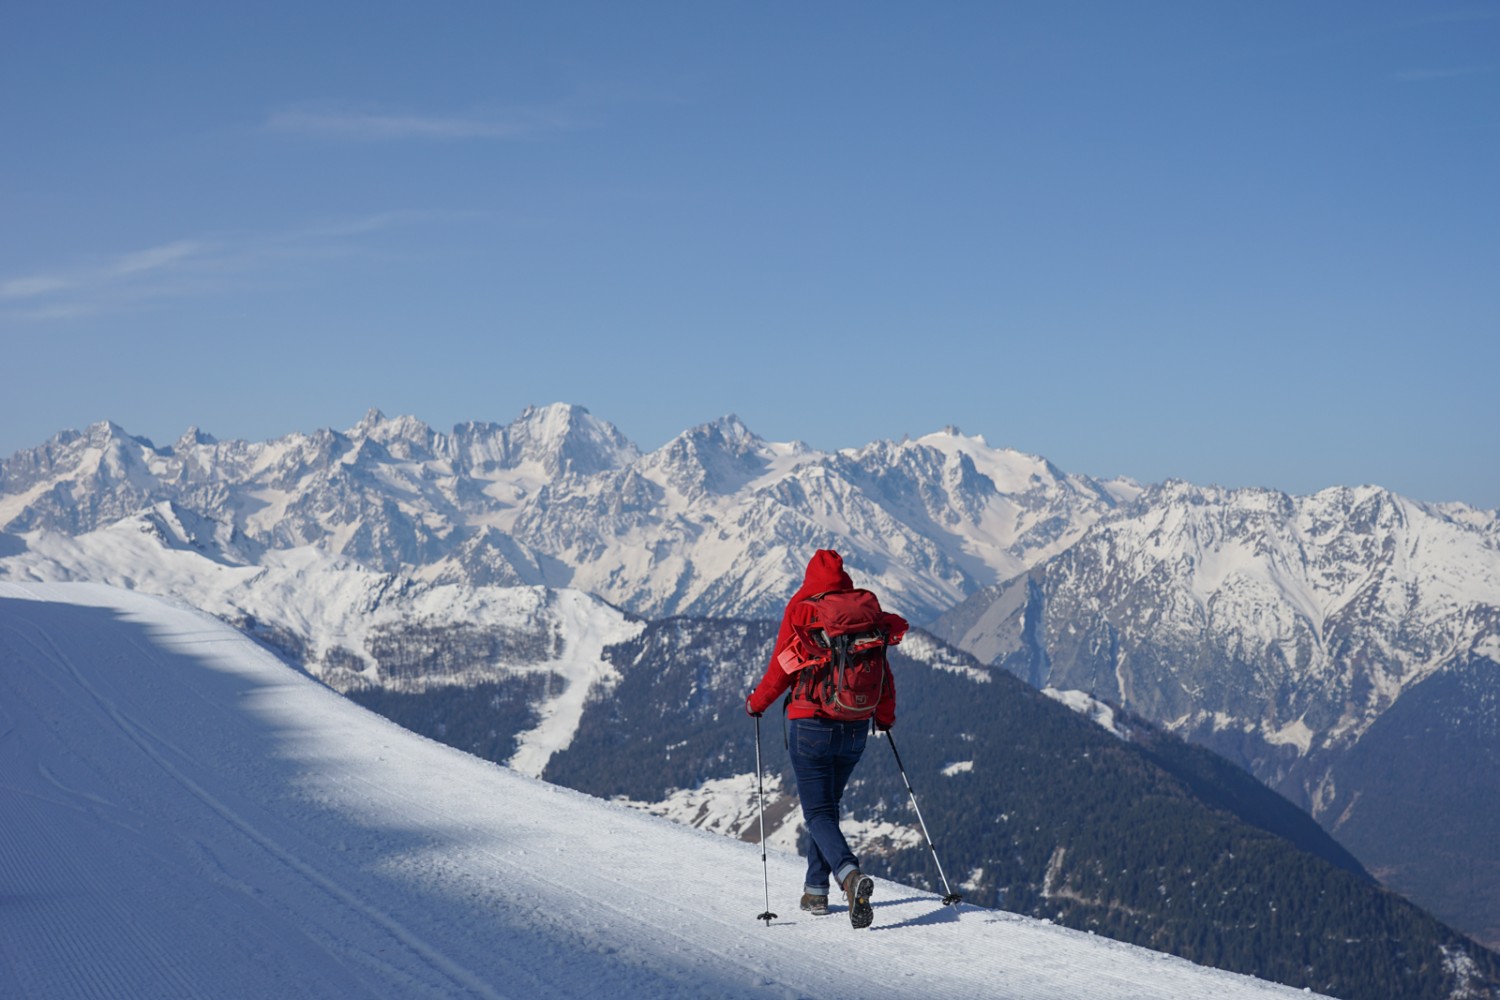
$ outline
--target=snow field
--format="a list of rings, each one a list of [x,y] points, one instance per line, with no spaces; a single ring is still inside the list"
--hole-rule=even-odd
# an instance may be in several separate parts
[[[856,934],[840,911],[820,919],[796,911],[803,862],[774,850],[768,865],[774,924],[755,922],[765,904],[760,849],[542,783],[408,733],[325,689],[205,614],[97,584],[0,584],[0,997],[139,997],[560,998],[599,994],[642,997],[941,997],[1031,1000],[1217,999],[1307,995],[1001,912],[943,907],[933,895],[877,879],[875,928]]]

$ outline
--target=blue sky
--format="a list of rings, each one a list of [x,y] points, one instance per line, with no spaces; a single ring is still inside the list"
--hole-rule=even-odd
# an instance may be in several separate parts
[[[510,421],[531,403],[581,403],[649,450],[686,428],[734,412],[761,436],[835,449],[954,425],[1078,472],[1305,491],[1372,481],[1421,499],[1500,506],[1500,60],[1500,2],[996,3],[14,4],[6,12],[0,52],[0,455],[104,418],[165,444],[194,424],[222,438],[266,439],[296,430],[352,426],[370,406],[445,428],[464,420]]]

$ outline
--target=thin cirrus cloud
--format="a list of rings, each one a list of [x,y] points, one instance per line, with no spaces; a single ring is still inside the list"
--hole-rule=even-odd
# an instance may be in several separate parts
[[[194,240],[183,240],[122,255],[115,259],[109,267],[109,273],[122,276],[158,271],[203,255],[208,251],[208,245]]]
[[[210,239],[183,239],[127,252],[84,259],[73,265],[0,279],[0,317],[13,320],[41,322],[121,311],[154,301],[211,295],[266,274],[288,261],[319,257],[350,256],[361,252],[358,239],[397,227],[465,218],[457,213],[395,211],[321,223],[293,230]]]
[[[25,275],[0,280],[0,304],[7,319],[44,320],[73,318],[102,312],[126,302],[169,294],[172,284],[218,252],[213,245],[199,240],[180,240],[135,251],[104,257],[45,273]]]
[[[63,291],[71,286],[69,280],[55,275],[31,275],[0,281],[0,301],[28,299],[44,296]]]
[[[114,256],[93,264],[47,274],[24,275],[0,281],[0,300],[12,301],[43,298],[78,289],[108,284],[114,280],[142,277],[181,265],[208,252],[208,244],[194,240],[180,240],[174,242]]]

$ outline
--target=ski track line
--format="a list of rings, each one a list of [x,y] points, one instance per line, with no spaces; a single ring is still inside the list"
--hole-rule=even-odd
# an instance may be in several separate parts
[[[451,960],[388,914],[362,900],[352,892],[286,850],[243,818],[183,772],[152,745],[154,741],[186,755],[156,733],[130,719],[100,693],[44,631],[40,636],[51,650],[51,654],[27,640],[37,651],[68,671],[79,685],[111,719],[126,737],[177,782],[237,830],[285,866],[385,930],[433,969],[472,994],[492,1000],[508,1000],[468,969]]]
[[[100,796],[84,790],[72,788],[59,779],[43,764],[38,761],[36,769],[40,776],[56,788],[72,799],[81,799],[108,808],[117,808],[117,804]],[[85,812],[89,811],[86,806],[79,805],[75,802],[67,802],[68,807],[78,809]]]

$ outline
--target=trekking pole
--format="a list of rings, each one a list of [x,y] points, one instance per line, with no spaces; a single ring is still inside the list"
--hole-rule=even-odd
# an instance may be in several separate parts
[[[898,767],[911,799],[915,811],[946,892],[941,901],[945,906],[959,903],[963,899],[960,894],[953,892],[944,873],[936,851],[924,821],[913,790],[906,773],[890,730],[885,730],[884,734],[890,745]]]
[[[769,910],[769,884],[764,822],[764,792],[762,772],[761,755],[760,715],[755,715],[756,744],[756,768],[758,788],[760,843],[763,866],[763,879],[765,887],[766,911],[758,915],[756,919],[765,921],[767,928],[777,915]]]

